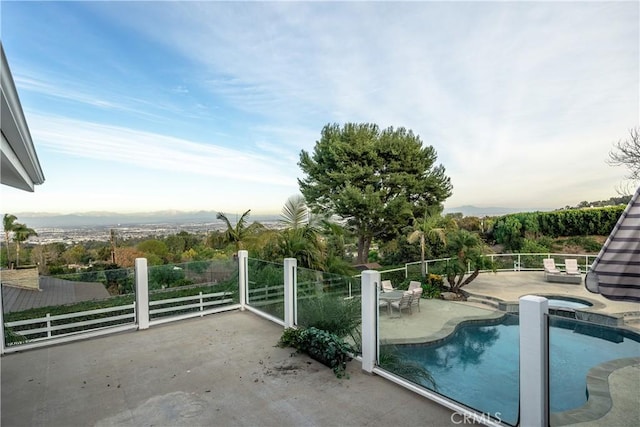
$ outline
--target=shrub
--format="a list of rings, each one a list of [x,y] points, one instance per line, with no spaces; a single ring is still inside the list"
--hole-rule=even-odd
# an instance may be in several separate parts
[[[585,250],[589,252],[599,252],[602,246],[599,242],[592,237],[586,236],[572,236],[566,240],[566,244],[568,244],[582,247]]]
[[[287,346],[293,347],[299,352],[307,354],[314,359],[331,368],[339,379],[345,375],[346,363],[352,359],[351,355],[353,351],[350,345],[345,342],[338,336],[323,330],[312,327],[298,330],[291,328],[285,330],[278,344],[282,347]]]
[[[437,274],[429,274],[428,277],[428,284],[433,287],[437,287],[441,289],[444,284],[444,280],[442,276]]]
[[[359,325],[361,321],[361,314],[360,301],[357,299],[346,299],[339,297],[328,295],[320,295],[322,296],[302,299],[298,300],[298,324],[307,328],[315,328],[323,330],[340,337],[344,337],[351,334]]]
[[[290,347],[298,349],[302,343],[301,337],[301,333],[303,329],[290,328],[286,328],[283,333],[283,334],[278,342],[278,347]]]
[[[429,283],[427,284],[423,284],[422,287],[423,291],[422,294],[422,298],[439,299],[441,295],[442,290],[442,286],[435,286]]]
[[[550,251],[549,247],[543,245],[538,241],[533,240],[524,238],[523,243],[520,252],[525,253],[546,253]]]

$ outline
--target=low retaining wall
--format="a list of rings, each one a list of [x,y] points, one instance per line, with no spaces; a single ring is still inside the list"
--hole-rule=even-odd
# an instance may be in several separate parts
[[[39,283],[39,276],[37,267],[25,269],[0,270],[0,280],[3,285],[18,287],[27,289],[40,290]]]

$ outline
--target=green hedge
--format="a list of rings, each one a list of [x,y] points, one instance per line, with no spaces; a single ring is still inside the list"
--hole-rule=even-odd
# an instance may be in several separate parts
[[[493,236],[498,243],[504,244],[511,249],[519,249],[526,237],[535,237],[543,235],[551,237],[568,236],[609,235],[625,208],[623,205],[609,207],[580,209],[572,209],[549,212],[531,212],[506,215],[496,219],[493,230]]]

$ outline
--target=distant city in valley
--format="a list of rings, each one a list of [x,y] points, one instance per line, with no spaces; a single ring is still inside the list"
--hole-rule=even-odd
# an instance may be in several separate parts
[[[110,231],[115,230],[119,239],[143,238],[153,236],[159,237],[175,234],[182,231],[195,234],[205,234],[212,231],[226,229],[225,223],[216,219],[217,211],[182,212],[178,211],[161,211],[157,212],[122,214],[118,213],[102,212],[66,214],[36,213],[32,212],[14,213],[20,222],[34,229],[39,234],[30,238],[29,242],[36,244],[43,244],[60,242],[69,243],[85,241],[109,241]],[[532,210],[496,207],[483,208],[472,206],[461,206],[461,207],[445,209],[444,213],[461,213],[466,216],[496,216],[512,213]],[[249,215],[249,223],[257,221],[269,228],[279,228],[280,215],[257,215]],[[234,225],[242,214],[225,213]]]

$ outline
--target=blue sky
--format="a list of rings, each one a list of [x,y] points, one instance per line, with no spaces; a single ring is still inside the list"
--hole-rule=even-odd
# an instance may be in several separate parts
[[[2,186],[2,212],[51,212],[191,210],[278,213],[288,197],[298,192],[299,151],[312,149],[326,123],[363,122],[411,129],[435,149],[453,183],[453,195],[444,205],[450,207],[465,205],[530,208],[554,208],[613,197],[627,170],[605,164],[613,143],[626,137],[629,129],[640,124],[639,2],[55,2],[1,2],[1,37],[46,179],[32,194]]]

